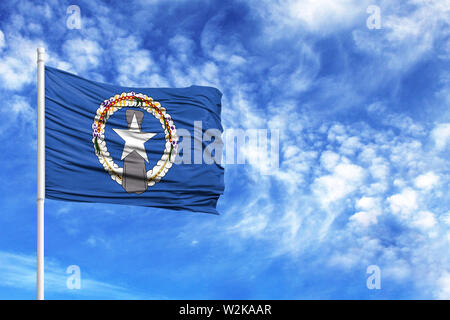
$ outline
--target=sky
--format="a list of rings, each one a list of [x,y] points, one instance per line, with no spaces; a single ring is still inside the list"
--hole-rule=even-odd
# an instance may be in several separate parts
[[[102,1],[0,1],[0,138],[3,144],[0,177],[0,299],[35,299],[36,207],[36,47],[46,47],[47,64],[92,80],[124,86],[157,87],[216,86],[222,93],[222,121],[225,129],[265,129],[279,132],[279,168],[263,175],[260,163],[225,164],[225,192],[218,202],[218,215],[118,205],[76,203],[45,200],[45,287],[47,299],[450,299],[450,208],[449,203],[450,91],[450,0],[409,0],[316,0],[202,1],[198,0]],[[67,267],[77,265],[81,273],[81,289],[69,289]],[[70,4],[80,7],[81,29],[69,29],[72,11],[66,12]],[[368,266],[378,267],[380,288],[368,289]],[[379,9],[380,27],[370,28],[374,8]]]

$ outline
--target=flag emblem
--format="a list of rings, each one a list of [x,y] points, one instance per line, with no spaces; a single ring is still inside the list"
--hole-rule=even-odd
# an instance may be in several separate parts
[[[92,140],[95,152],[101,165],[108,172],[112,179],[122,186],[127,193],[144,193],[147,188],[153,186],[162,179],[173,165],[177,153],[178,139],[175,126],[171,117],[160,103],[141,93],[128,92],[116,95],[102,102],[96,113],[92,126],[93,132]],[[161,124],[165,137],[165,148],[160,159],[153,168],[147,171],[144,163],[149,162],[145,148],[144,143],[151,139],[157,133],[145,132],[141,130],[146,113],[153,115]],[[125,117],[128,124],[128,129],[111,128],[123,140],[124,144],[121,160],[123,160],[123,167],[119,167],[115,162],[108,151],[105,136],[105,129],[108,119],[116,112],[123,108],[127,108]]]

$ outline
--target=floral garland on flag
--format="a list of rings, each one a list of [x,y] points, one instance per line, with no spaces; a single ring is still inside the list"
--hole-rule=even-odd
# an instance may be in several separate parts
[[[140,93],[130,92],[115,96],[103,101],[96,112],[92,127],[93,131],[93,141],[95,152],[100,162],[104,168],[110,175],[112,179],[121,185],[122,183],[123,169],[115,163],[107,149],[105,138],[105,128],[108,118],[123,107],[137,107],[145,110],[159,120],[164,131],[166,140],[165,149],[161,158],[153,168],[147,171],[147,180],[148,186],[152,186],[164,176],[172,166],[176,158],[178,143],[178,137],[176,134],[176,129],[172,119],[163,106],[158,102],[147,96]]]

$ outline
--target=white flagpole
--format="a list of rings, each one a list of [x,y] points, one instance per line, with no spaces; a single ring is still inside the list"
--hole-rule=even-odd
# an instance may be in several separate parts
[[[37,300],[44,300],[44,209],[45,187],[45,76],[44,62],[45,48],[38,48],[37,51],[37,128],[37,280]]]

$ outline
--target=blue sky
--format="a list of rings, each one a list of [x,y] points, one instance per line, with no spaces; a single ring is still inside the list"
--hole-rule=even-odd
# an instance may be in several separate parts
[[[46,298],[51,299],[392,299],[450,299],[450,216],[448,194],[449,185],[450,97],[450,4],[449,0],[365,1],[348,0],[254,1],[131,1],[125,3],[109,1],[1,1],[0,6],[0,136],[2,141],[0,223],[0,298],[35,298],[36,178],[36,48],[43,45],[48,51],[47,64],[101,82],[140,87],[211,85],[224,93],[222,117],[224,128],[267,129],[280,131],[280,168],[271,175],[263,175],[258,163],[225,166],[226,190],[218,205],[220,216],[126,206],[45,201]],[[81,8],[82,29],[68,29],[66,8],[73,3]],[[66,269],[71,264],[81,268],[81,290],[68,290]],[[381,290],[368,290],[366,268],[376,264],[381,270]],[[380,6],[381,29],[369,29],[366,25],[368,5]]]

